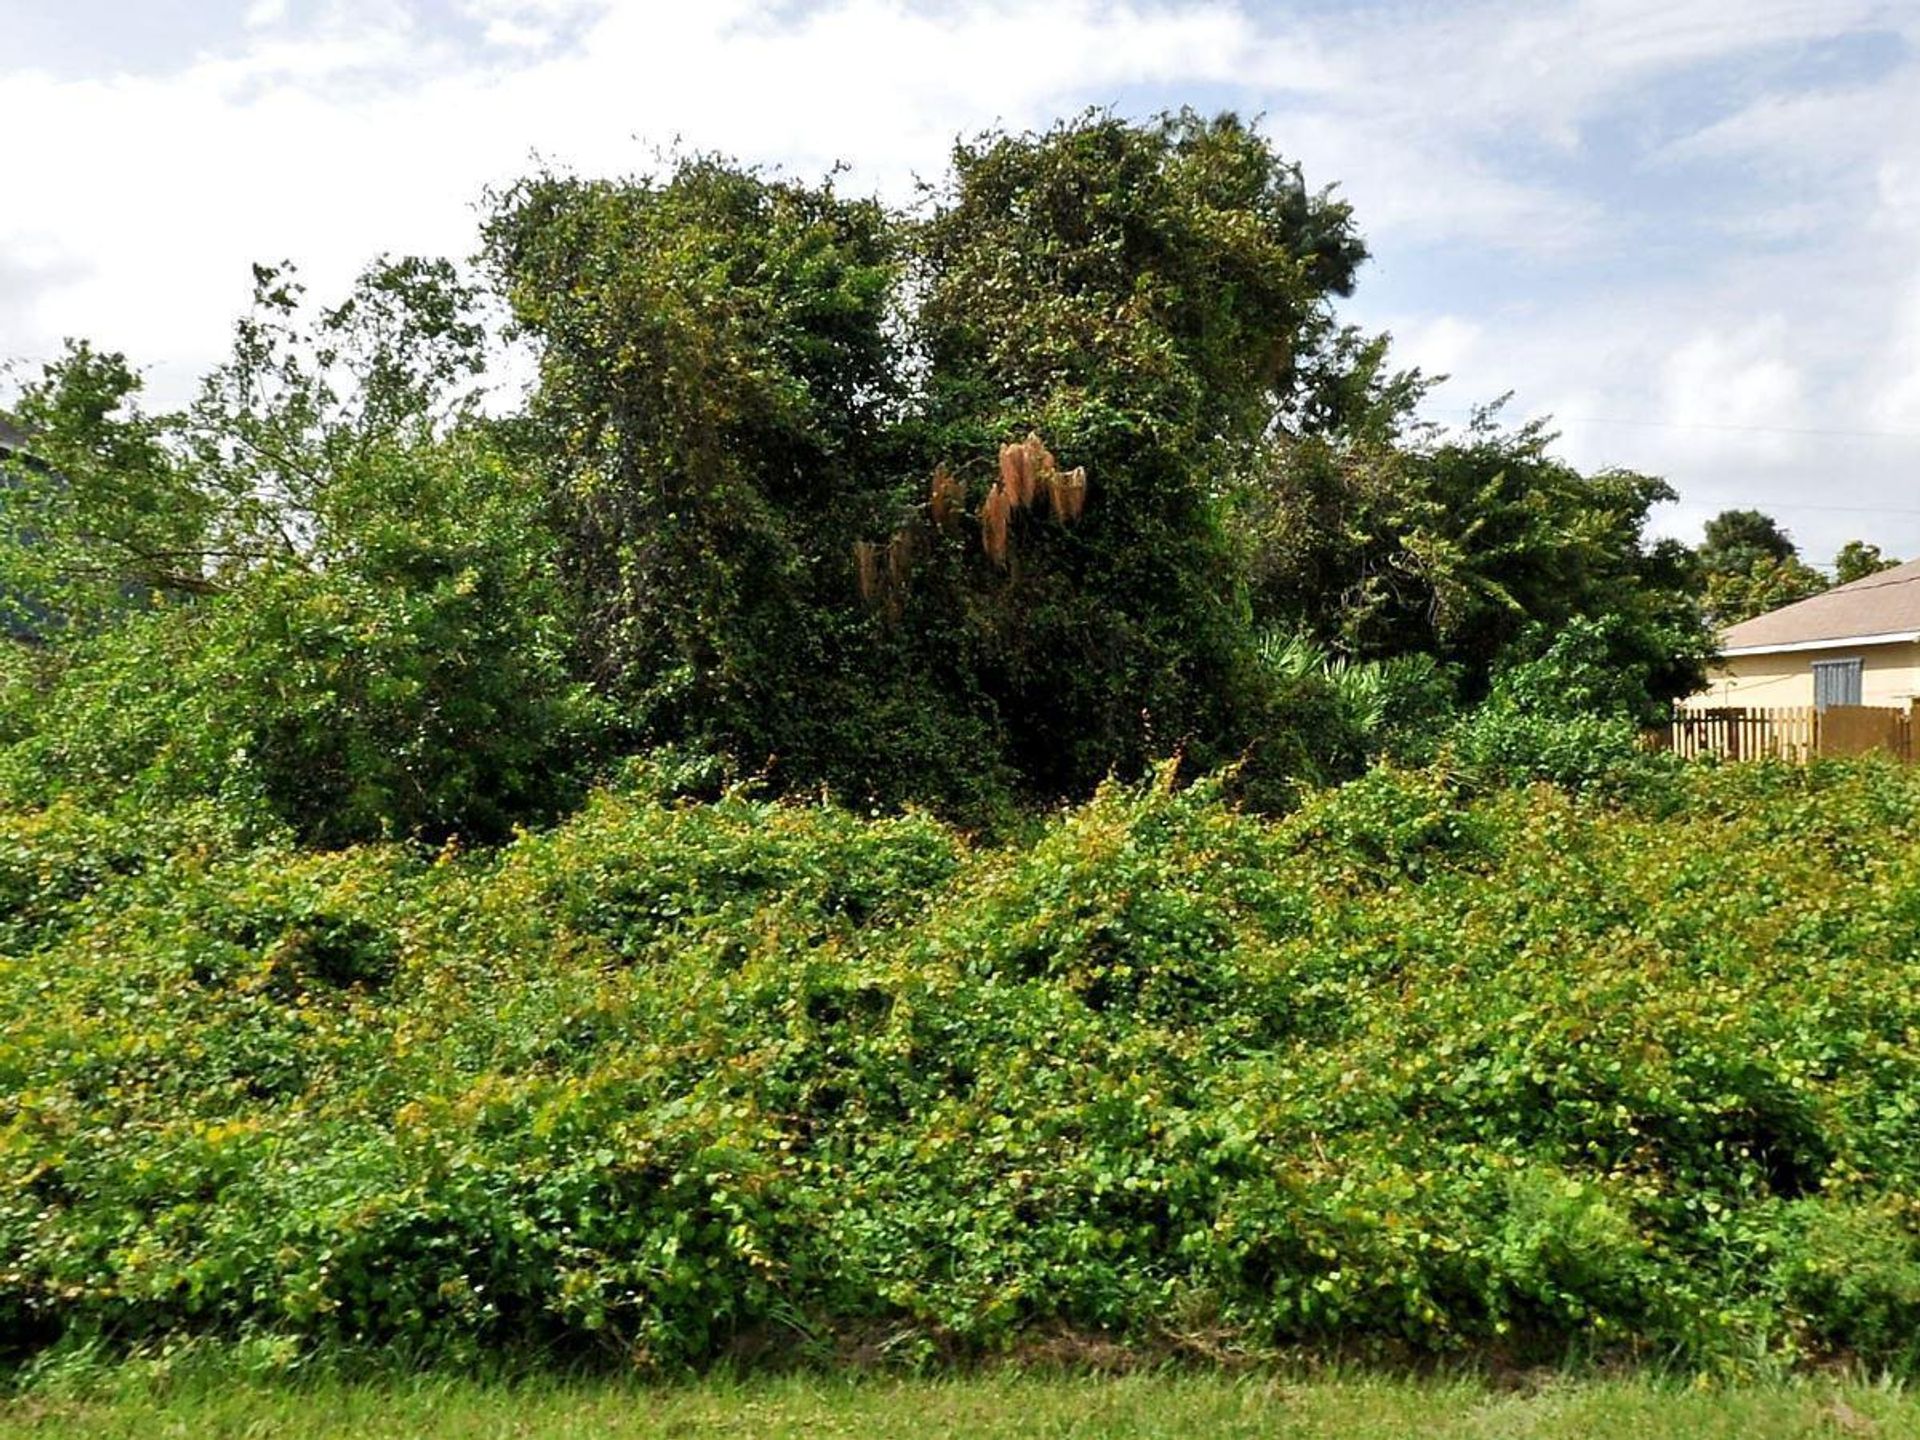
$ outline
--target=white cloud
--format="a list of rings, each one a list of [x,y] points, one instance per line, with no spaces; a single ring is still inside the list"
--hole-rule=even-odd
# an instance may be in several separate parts
[[[1897,297],[1892,297],[1894,320],[1883,352],[1882,383],[1874,388],[1866,414],[1876,426],[1891,431],[1912,433],[1916,436],[1915,457],[1909,471],[1915,480],[1920,480],[1920,264]]]
[[[1402,364],[1416,367],[1434,378],[1451,376],[1480,361],[1485,329],[1483,325],[1467,318],[1451,314],[1441,314],[1430,318],[1417,319],[1394,329],[1395,351]]]
[[[1609,230],[1606,214],[1595,204],[1550,185],[1507,177],[1479,153],[1471,139],[1444,126],[1404,123],[1389,116],[1288,108],[1271,115],[1263,129],[1289,156],[1305,160],[1310,184],[1337,181],[1340,194],[1351,203],[1368,237],[1411,243],[1481,243],[1509,250],[1552,256],[1593,243]]]
[[[1517,5],[1509,11],[1513,19],[1495,38],[1490,62],[1478,66],[1486,112],[1493,118],[1516,115],[1549,120],[1564,140],[1581,116],[1606,99],[1693,65],[1809,42],[1879,24],[1893,6],[1871,0],[1577,0],[1573,3]],[[1482,38],[1469,29],[1470,44]]]
[[[1758,457],[1781,454],[1789,432],[1808,428],[1804,379],[1791,356],[1789,330],[1784,318],[1776,315],[1752,322],[1735,331],[1714,330],[1693,336],[1670,352],[1662,369],[1664,421],[1687,438],[1688,443],[1719,449],[1731,445]]]
[[[1087,0],[936,12],[887,0],[843,0],[796,17],[735,0],[692,6],[472,0],[465,13],[508,40],[569,23],[587,27],[564,52],[505,62],[424,39],[406,8],[373,0],[338,0],[297,29],[237,36],[229,48],[168,76],[114,75],[73,82],[17,71],[0,84],[0,133],[44,136],[10,155],[9,187],[42,202],[0,213],[0,258],[52,236],[87,261],[87,279],[47,285],[33,308],[41,324],[3,338],[6,350],[45,353],[60,333],[84,332],[163,363],[158,380],[177,389],[221,348],[251,260],[290,256],[307,264],[317,288],[338,284],[377,250],[471,251],[475,201],[484,187],[523,173],[535,153],[587,170],[627,171],[649,163],[652,144],[684,140],[817,173],[848,156],[860,163],[854,181],[906,195],[915,173],[938,173],[955,132],[997,123],[1034,124],[1136,84],[1226,83],[1247,54],[1307,85],[1319,72],[1312,52],[1265,33],[1231,6],[1133,8]]]
[[[499,18],[487,22],[483,34],[487,44],[518,49],[540,49],[552,43],[553,37],[551,32],[540,26],[505,18]]]
[[[1397,330],[1408,359],[1458,376],[1436,403],[1458,407],[1516,387],[1516,411],[1560,413],[1570,457],[1667,472],[1692,500],[1711,505],[1817,493],[1863,503],[1904,492],[1920,450],[1770,433],[1797,427],[1852,431],[1920,426],[1920,67],[1877,31],[1901,28],[1920,47],[1920,6],[1864,0],[1475,0],[1278,11],[1247,0],[819,0],[811,5],[639,0],[454,0],[468,43],[404,0],[260,0],[224,46],[171,73],[101,73],[71,81],[0,64],[0,133],[35,137],[9,152],[9,195],[31,198],[0,210],[0,354],[48,355],[62,334],[86,334],[156,363],[156,387],[177,397],[223,346],[255,259],[297,258],[323,295],[379,250],[468,254],[475,246],[475,199],[544,158],[589,172],[632,172],[673,139],[812,174],[851,159],[849,183],[907,198],[914,175],[938,176],[955,133],[1045,123],[1089,104],[1230,104],[1254,113],[1315,185],[1338,180],[1380,260],[1354,313]],[[1694,67],[1792,55],[1839,36],[1880,45],[1883,62],[1812,92],[1761,68],[1740,108],[1651,136],[1626,159],[1595,157],[1597,127],[1651,114],[1650,86],[1684,87]],[[1740,174],[1750,187],[1740,204],[1696,210],[1683,179]],[[1809,536],[1860,523],[1807,511],[1789,522]],[[1390,277],[1392,305],[1377,310],[1373,289]]]
[[[570,26],[582,24],[603,11],[605,0],[462,0],[457,8],[460,14],[480,27],[484,41],[489,45],[519,50],[539,50],[554,44],[560,32]]]

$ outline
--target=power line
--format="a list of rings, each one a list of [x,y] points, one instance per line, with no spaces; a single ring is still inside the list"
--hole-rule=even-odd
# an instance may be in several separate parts
[[[1903,431],[1726,424],[1710,422],[1679,422],[1623,417],[1549,415],[1544,418],[1550,426],[1565,424],[1613,425],[1680,430],[1699,430],[1736,433],[1758,433],[1840,438],[1876,438],[1920,440],[1920,431]],[[1920,518],[1920,509],[1864,505],[1840,505],[1787,500],[1773,500],[1762,497],[1748,502],[1770,511],[1788,511],[1861,514],[1885,517]],[[1475,414],[1477,407],[1436,407],[1426,407],[1442,414]]]
[[[1612,425],[1735,433],[1777,434],[1832,438],[1874,438],[1920,440],[1920,431],[1905,431],[1725,424],[1712,422],[1673,422],[1612,417],[1564,417],[1564,423]],[[1554,423],[1563,423],[1556,417]]]
[[[1874,438],[1920,440],[1920,431],[1851,429],[1820,427],[1796,427],[1699,422],[1680,422],[1628,417],[1566,416],[1549,414],[1545,418],[1548,424],[1616,425],[1634,427],[1709,431],[1731,433],[1760,433],[1835,438]],[[1470,415],[1476,413],[1476,407],[1436,407],[1428,407],[1436,413]]]
[[[1773,501],[1762,498],[1752,502],[1754,506],[1772,510],[1793,510],[1909,517],[1920,517],[1920,509],[1910,509],[1874,506],[1853,506],[1816,504],[1791,501]]]

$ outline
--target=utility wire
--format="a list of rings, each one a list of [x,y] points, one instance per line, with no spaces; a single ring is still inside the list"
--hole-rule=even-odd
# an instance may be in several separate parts
[[[1758,433],[1840,438],[1874,438],[1920,440],[1920,431],[1851,429],[1816,427],[1794,427],[1703,422],[1680,422],[1626,417],[1572,416],[1549,414],[1544,417],[1549,426],[1565,424],[1610,425],[1681,430],[1697,430],[1734,433]],[[1476,407],[1435,407],[1424,407],[1440,414],[1473,415]]]
[[[1910,517],[1920,517],[1920,509],[1911,509],[1876,506],[1859,506],[1829,505],[1782,500],[1778,501],[1762,498],[1751,502],[1755,507],[1774,510],[1795,510],[1840,513],[1850,513]]]
[[[1710,422],[1679,422],[1621,417],[1547,415],[1547,424],[1613,425],[1680,430],[1796,435],[1833,438],[1870,438],[1920,440],[1920,431],[1875,430],[1726,424]],[[1790,511],[1863,514],[1892,517],[1920,517],[1920,509],[1873,506],[1837,505],[1761,498],[1750,502],[1771,511]],[[1476,414],[1476,407],[1435,407],[1426,407],[1434,413],[1468,415]]]

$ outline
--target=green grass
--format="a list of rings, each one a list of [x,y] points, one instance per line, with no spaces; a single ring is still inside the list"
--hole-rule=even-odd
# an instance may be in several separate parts
[[[321,1382],[305,1386],[229,1379],[157,1385],[146,1375],[110,1377],[76,1393],[51,1390],[0,1403],[0,1437],[363,1437],[752,1436],[806,1436],[1341,1437],[1346,1440],[1398,1437],[1674,1437],[1752,1440],[1805,1436],[1920,1437],[1920,1398],[1899,1389],[1812,1381],[1709,1388],[1653,1378],[1577,1379],[1554,1377],[1501,1386],[1479,1378],[1413,1379],[1367,1374],[1306,1378],[1164,1374],[1107,1377],[1006,1374],[932,1380],[793,1377],[656,1386],[600,1381],[501,1384],[435,1376],[361,1383]]]

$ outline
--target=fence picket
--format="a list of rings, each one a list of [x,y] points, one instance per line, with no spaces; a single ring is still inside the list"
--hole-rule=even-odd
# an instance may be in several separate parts
[[[1834,753],[1858,753],[1864,749],[1883,749],[1905,761],[1915,760],[1915,718],[1914,707],[1837,707],[1831,738],[1824,731],[1821,714],[1813,707],[1705,707],[1676,709],[1667,726],[1648,734],[1648,743],[1690,760],[1713,754],[1727,760],[1778,759],[1801,764],[1833,747]]]

